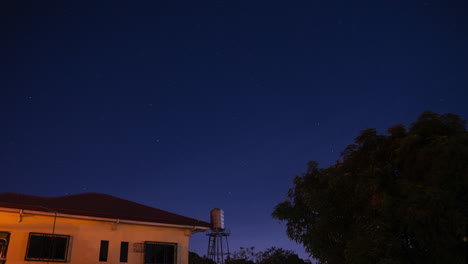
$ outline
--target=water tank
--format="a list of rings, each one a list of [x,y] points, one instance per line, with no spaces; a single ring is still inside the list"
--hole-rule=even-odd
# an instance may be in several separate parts
[[[210,211],[212,212],[210,214],[211,218],[211,229],[214,231],[220,231],[224,230],[224,213],[222,209],[216,208]]]

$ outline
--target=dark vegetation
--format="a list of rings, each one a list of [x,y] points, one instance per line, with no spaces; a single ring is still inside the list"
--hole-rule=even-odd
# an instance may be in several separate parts
[[[266,249],[265,251],[256,252],[254,247],[246,248],[241,247],[240,250],[233,253],[230,258],[225,261],[225,264],[310,264],[310,261],[307,260],[305,261],[299,258],[299,256],[292,251],[274,247]],[[189,264],[215,264],[215,262],[205,257],[201,257],[195,253],[191,252],[189,254]]]
[[[254,247],[246,248],[241,247],[240,250],[234,253],[229,260],[226,261],[226,264],[286,264],[310,264],[310,261],[300,259],[298,255],[292,251],[280,248],[274,247],[269,248],[264,251],[256,252]]]
[[[404,125],[397,125],[389,128],[387,135],[379,135],[375,129],[365,129],[341,154],[342,159],[332,166],[325,168],[319,168],[316,162],[309,162],[307,171],[294,179],[294,188],[289,190],[288,199],[277,205],[273,213],[274,218],[286,221],[288,237],[303,244],[308,252],[321,263],[335,264],[350,263],[368,264],[415,263],[467,263],[468,171],[468,133],[465,127],[465,122],[459,116],[452,114],[441,115],[428,111],[422,114],[407,130]]]
[[[209,259],[204,256],[203,257],[193,252],[189,252],[189,264],[215,264],[217,263],[210,259]]]

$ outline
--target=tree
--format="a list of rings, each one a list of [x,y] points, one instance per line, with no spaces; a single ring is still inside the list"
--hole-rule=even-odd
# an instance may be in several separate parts
[[[316,161],[309,162],[307,171],[294,179],[294,187],[288,191],[288,199],[274,207],[273,217],[287,222],[287,233],[290,238],[304,245],[307,251],[322,263],[378,263],[382,264],[399,263],[466,263],[468,204],[468,133],[465,127],[465,121],[453,114],[440,115],[427,110],[411,126],[408,132],[402,124],[390,127],[387,135],[378,135],[375,129],[366,129],[341,154],[341,160],[334,165],[326,168],[318,168]]]
[[[257,263],[260,264],[305,264],[310,263],[310,262],[300,259],[298,255],[292,251],[288,250],[285,250],[281,248],[271,247],[262,252],[260,252],[257,256]]]
[[[235,252],[234,253],[231,258],[226,261],[226,264],[310,264],[310,261],[305,261],[299,258],[297,254],[292,251],[274,247],[269,248],[264,251],[256,252],[254,247],[246,248],[241,247],[239,251]]]
[[[189,252],[189,264],[217,264],[214,261],[206,257],[202,257],[197,254],[194,252]]]
[[[230,258],[226,261],[226,264],[254,264],[257,258],[258,253],[255,252],[255,248],[253,247],[245,248],[240,246],[240,250],[233,253]]]

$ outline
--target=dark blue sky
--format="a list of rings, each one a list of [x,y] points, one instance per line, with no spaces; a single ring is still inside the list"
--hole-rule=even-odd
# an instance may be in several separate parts
[[[339,153],[364,128],[376,128],[383,133],[387,127],[399,123],[409,125],[424,109],[442,113],[452,112],[468,119],[468,5],[466,1],[437,0],[383,1],[257,1],[244,1],[3,1],[0,5],[2,32],[0,39],[1,90],[0,171],[3,180],[0,191],[52,196],[86,192],[101,192],[204,220],[209,220],[209,211],[216,206],[225,209],[226,224],[232,231],[231,248],[254,246],[260,249],[277,246],[295,250],[305,257],[302,248],[287,239],[284,225],[270,218],[273,207],[284,199],[295,175],[304,172],[308,160],[317,160],[322,167],[330,165],[339,158]],[[207,240],[203,233],[192,237],[191,249],[199,253],[206,252]]]

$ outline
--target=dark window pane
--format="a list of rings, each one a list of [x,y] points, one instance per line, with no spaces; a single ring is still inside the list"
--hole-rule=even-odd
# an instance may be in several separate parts
[[[161,244],[154,242],[145,242],[145,264],[174,264],[175,262],[175,245],[167,244]]]
[[[107,261],[108,253],[108,251],[109,241],[101,240],[100,252],[99,257],[99,261]]]
[[[120,253],[120,262],[127,262],[128,258],[128,242],[121,242]]]
[[[64,259],[66,258],[67,240],[68,242],[67,238],[59,237],[54,237],[53,240],[51,244],[52,251],[51,258],[54,259]]]
[[[0,232],[0,258],[6,258],[7,248],[8,250],[9,239],[10,233],[8,232]],[[0,261],[0,264],[2,263],[1,259]]]
[[[145,243],[144,248],[144,252],[145,264],[151,264],[155,263],[155,258],[153,253],[155,244]]]
[[[29,248],[27,258],[37,258],[41,259],[46,257],[46,253],[44,252],[43,251],[46,245],[43,244],[47,242],[45,241],[44,236],[30,236],[29,243]]]
[[[27,251],[25,259],[34,261],[66,261],[67,257],[67,252],[68,246],[69,236],[61,235],[50,234],[34,233],[30,233]]]

